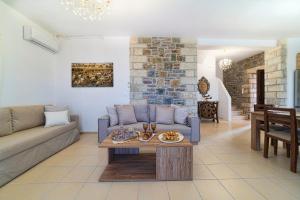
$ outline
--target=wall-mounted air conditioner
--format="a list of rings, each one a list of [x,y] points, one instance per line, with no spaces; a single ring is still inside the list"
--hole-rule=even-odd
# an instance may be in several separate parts
[[[57,53],[59,49],[59,43],[56,37],[53,35],[45,31],[29,26],[23,26],[23,39],[29,41],[42,47],[54,53]]]

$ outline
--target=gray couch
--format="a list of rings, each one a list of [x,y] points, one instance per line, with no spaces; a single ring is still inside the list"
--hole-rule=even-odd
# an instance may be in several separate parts
[[[0,186],[2,186],[30,168],[64,148],[78,140],[80,136],[78,118],[77,116],[71,116],[71,123],[67,125],[56,126],[54,127],[44,128],[45,121],[44,116],[44,105],[38,105],[36,106],[30,106],[14,107],[0,108]]]
[[[195,116],[189,116],[186,121],[187,121],[187,125],[179,124],[174,124],[170,125],[162,124],[157,124],[157,129],[158,131],[165,130],[178,130],[186,137],[190,139],[190,140],[193,144],[197,144],[200,140],[200,121],[199,117]],[[98,119],[98,142],[101,143],[106,137],[108,135],[114,130],[119,128],[119,125],[114,126],[110,126],[109,115],[105,115]],[[124,125],[124,128],[128,128],[132,127],[133,128],[137,128],[142,130],[142,125],[146,122],[142,122],[138,121],[137,123],[126,125]],[[149,113],[150,117],[153,113]],[[151,111],[149,108],[149,112]],[[153,122],[155,121],[150,121]]]

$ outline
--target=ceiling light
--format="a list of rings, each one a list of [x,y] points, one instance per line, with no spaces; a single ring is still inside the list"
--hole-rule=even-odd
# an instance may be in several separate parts
[[[232,60],[228,58],[223,58],[225,59],[221,59],[219,62],[219,67],[224,71],[225,71],[231,68],[232,66]]]
[[[86,20],[90,20],[92,21],[97,20],[101,20],[103,15],[110,9],[111,1],[112,0],[61,0],[61,4],[65,6],[66,10],[71,10],[74,14],[79,16]]]

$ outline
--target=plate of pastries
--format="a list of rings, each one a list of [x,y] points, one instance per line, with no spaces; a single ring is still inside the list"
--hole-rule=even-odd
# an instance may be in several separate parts
[[[179,131],[173,130],[169,130],[171,131],[166,131],[161,133],[158,137],[159,140],[164,143],[176,143],[181,142],[184,138],[184,137]]]

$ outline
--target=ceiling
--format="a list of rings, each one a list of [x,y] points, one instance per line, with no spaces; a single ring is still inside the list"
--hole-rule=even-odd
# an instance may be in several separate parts
[[[300,0],[113,0],[111,14],[104,16],[103,20],[95,22],[86,21],[65,10],[60,3],[60,0],[4,0],[5,2],[47,29],[56,33],[66,35],[77,35],[128,36],[132,35],[139,36],[182,36],[212,38],[242,38],[273,39],[300,36]]]

